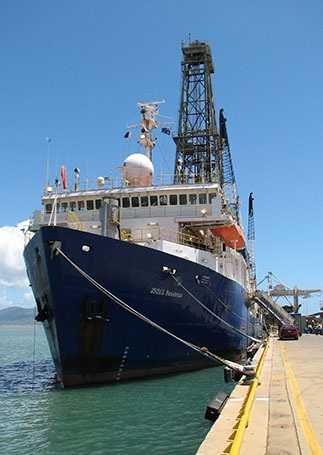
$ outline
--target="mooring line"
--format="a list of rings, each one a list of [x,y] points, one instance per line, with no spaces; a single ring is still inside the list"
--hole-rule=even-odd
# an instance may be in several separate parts
[[[120,306],[135,316],[162,332],[168,335],[213,361],[216,361],[225,365],[234,370],[244,374],[247,376],[254,376],[254,372],[250,365],[246,366],[241,365],[218,356],[210,351],[205,347],[201,347],[194,345],[194,344],[183,339],[165,329],[136,310],[131,307],[101,285],[77,265],[63,252],[59,246],[54,243],[53,250],[57,250],[79,273],[104,294]]]
[[[255,324],[254,322],[251,322],[244,319],[238,314],[229,308],[228,309],[228,305],[227,305],[215,294],[213,292],[210,288],[203,283],[202,282],[200,283],[220,304],[227,310],[225,311],[229,311],[243,322],[245,322],[249,325],[251,325],[251,326]]]
[[[240,329],[236,328],[223,319],[221,317],[217,315],[205,305],[196,297],[177,279],[175,275],[170,273],[170,275],[183,290],[189,295],[201,306],[207,311],[214,317],[217,319],[232,330],[238,333],[243,336],[248,338],[257,343],[261,343],[263,341],[261,340],[253,337],[241,331]]]

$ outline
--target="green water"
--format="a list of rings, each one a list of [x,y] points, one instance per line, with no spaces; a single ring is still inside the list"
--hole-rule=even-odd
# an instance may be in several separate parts
[[[145,453],[153,454],[186,455],[194,454],[211,426],[211,422],[204,419],[205,408],[218,391],[230,393],[233,385],[224,383],[222,367],[152,379],[100,386],[62,390],[57,386],[53,367],[42,327],[0,327],[0,455],[65,455],[103,455],[107,454],[120,455],[126,454],[137,455]]]

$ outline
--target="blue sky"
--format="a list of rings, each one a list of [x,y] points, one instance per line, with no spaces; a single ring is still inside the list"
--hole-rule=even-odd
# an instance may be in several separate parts
[[[243,203],[244,224],[246,228],[248,195],[251,190],[255,198],[257,276],[260,281],[270,270],[290,287],[323,288],[322,263],[322,240],[323,100],[322,92],[323,48],[323,4],[321,0],[285,0],[266,2],[258,0],[151,2],[67,0],[43,1],[1,0],[0,5],[0,147],[2,159],[1,173],[0,252],[3,259],[0,266],[0,308],[12,304],[33,305],[20,260],[21,244],[16,240],[17,226],[40,207],[40,199],[46,175],[47,136],[51,137],[50,178],[54,178],[58,168],[63,164],[67,167],[67,176],[71,176],[74,168],[78,166],[84,179],[87,171],[93,181],[98,175],[114,173],[128,153],[137,151],[135,140],[130,145],[124,138],[127,122],[136,121],[138,114],[137,101],[166,100],[159,113],[174,118],[176,125],[180,92],[181,40],[206,40],[211,46],[215,68],[213,86],[216,109],[224,108],[238,187]],[[160,138],[160,146],[172,170],[175,148],[170,137]],[[322,296],[308,298],[308,311],[318,310]]]

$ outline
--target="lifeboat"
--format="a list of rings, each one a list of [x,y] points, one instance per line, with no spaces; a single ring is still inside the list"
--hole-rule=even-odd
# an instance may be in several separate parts
[[[232,225],[213,228],[210,229],[213,235],[219,237],[223,243],[227,246],[237,249],[241,249],[245,248],[245,241],[243,232],[239,225],[235,221]]]

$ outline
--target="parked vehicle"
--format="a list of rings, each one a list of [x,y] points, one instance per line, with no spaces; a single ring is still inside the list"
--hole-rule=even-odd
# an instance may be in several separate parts
[[[279,337],[281,340],[284,339],[293,339],[298,340],[299,334],[296,326],[292,324],[284,325],[280,328]]]

